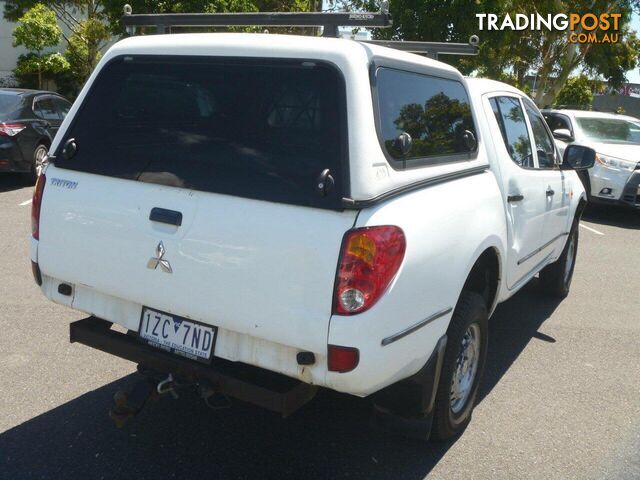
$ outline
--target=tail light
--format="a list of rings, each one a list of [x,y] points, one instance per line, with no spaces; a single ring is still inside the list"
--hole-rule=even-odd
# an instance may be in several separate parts
[[[26,128],[26,125],[19,123],[0,123],[0,136],[13,137]]]
[[[46,179],[45,175],[41,174],[37,179],[34,191],[32,202],[31,218],[32,222],[32,235],[34,239],[39,240],[39,229],[41,206]]]
[[[396,274],[404,258],[406,243],[403,231],[398,226],[376,226],[354,229],[346,233],[342,245],[333,302],[333,314],[350,315],[363,312],[373,306],[384,293]]]

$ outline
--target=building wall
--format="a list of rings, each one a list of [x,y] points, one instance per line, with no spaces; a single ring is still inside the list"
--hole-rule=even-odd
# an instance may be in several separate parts
[[[0,81],[11,76],[13,68],[15,67],[19,55],[28,52],[22,47],[13,47],[12,43],[13,41],[12,32],[16,25],[16,24],[5,20],[3,16],[5,1],[0,0]]]

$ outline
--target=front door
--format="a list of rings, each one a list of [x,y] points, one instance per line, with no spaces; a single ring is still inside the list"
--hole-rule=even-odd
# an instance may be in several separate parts
[[[536,164],[541,183],[540,189],[544,191],[546,199],[544,224],[542,232],[542,243],[541,248],[543,253],[547,254],[561,249],[571,223],[569,218],[570,210],[570,204],[572,192],[568,190],[564,174],[559,167],[559,156],[552,135],[539,111],[529,99],[523,99],[535,146]],[[561,252],[555,252],[558,256]]]

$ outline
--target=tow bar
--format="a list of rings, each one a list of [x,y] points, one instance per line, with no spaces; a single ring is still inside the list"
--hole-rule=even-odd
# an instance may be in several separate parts
[[[95,317],[89,317],[70,324],[70,340],[126,359],[140,365],[138,369],[144,378],[133,387],[129,393],[119,392],[114,396],[114,404],[110,415],[119,426],[139,412],[150,399],[156,399],[168,393],[174,398],[183,387],[194,387],[210,408],[216,409],[229,408],[230,397],[259,406],[278,413],[286,418],[312,399],[317,391],[317,387],[283,375],[238,362],[234,362],[215,357],[209,366],[168,353],[145,344],[138,339],[136,332],[121,333],[111,329],[112,323]]]

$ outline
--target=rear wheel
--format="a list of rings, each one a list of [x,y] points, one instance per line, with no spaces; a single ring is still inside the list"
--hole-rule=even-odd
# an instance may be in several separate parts
[[[30,179],[35,183],[39,175],[41,174],[44,167],[44,163],[48,153],[48,149],[46,145],[41,144],[36,147],[34,151],[31,169],[29,173]]]
[[[435,440],[447,440],[463,431],[470,420],[476,396],[486,360],[488,341],[488,314],[486,305],[482,297],[477,293],[464,291],[461,295],[451,320],[447,333],[447,346],[436,396],[433,427],[431,438]]]
[[[558,260],[544,268],[540,273],[539,281],[541,289],[546,293],[552,296],[560,298],[565,298],[569,292],[575,266],[578,244],[578,223],[575,221],[562,253]]]

